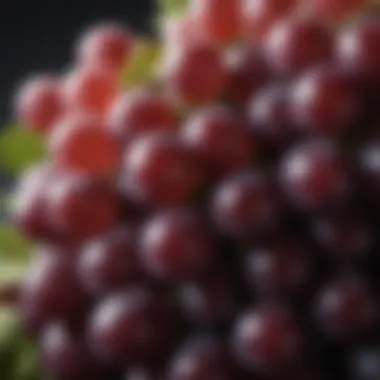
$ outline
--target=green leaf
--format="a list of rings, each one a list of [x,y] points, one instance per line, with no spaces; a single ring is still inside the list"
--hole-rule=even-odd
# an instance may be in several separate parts
[[[153,80],[157,64],[159,60],[161,51],[160,50],[160,45],[153,41],[145,40],[141,40],[136,43],[132,57],[122,74],[122,82],[127,88],[136,87],[146,84]]]
[[[29,167],[32,163],[40,160],[44,155],[45,151],[44,146],[44,142],[42,137],[20,126],[9,126],[0,134],[0,169],[2,169],[12,173],[18,173]]]
[[[23,260],[19,259],[12,259],[8,257],[3,257],[1,252],[0,254],[0,285],[4,286],[7,284],[16,284],[25,279],[29,269],[30,264],[29,259],[25,258]]]
[[[160,0],[159,6],[162,14],[165,15],[174,15],[181,14],[187,10],[188,4],[188,0]]]
[[[2,258],[7,257],[16,259],[28,257],[30,252],[32,248],[32,244],[26,239],[22,237],[10,223],[3,222],[5,223],[0,223],[0,263]],[[0,271],[2,270],[0,267]]]

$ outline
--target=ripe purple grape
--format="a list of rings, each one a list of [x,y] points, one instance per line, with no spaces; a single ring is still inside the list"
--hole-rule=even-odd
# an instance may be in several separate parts
[[[103,180],[69,175],[58,179],[49,189],[47,212],[51,223],[59,229],[67,232],[71,237],[73,241],[82,242],[87,239],[107,231],[116,220],[116,194],[110,184]]]
[[[143,228],[141,233],[139,254],[142,264],[148,273],[156,277],[178,280],[187,280],[199,277],[210,264],[214,256],[214,241],[202,219],[198,214],[188,209],[178,209],[180,210],[164,211],[159,213],[149,219]]]
[[[365,84],[377,86],[380,82],[380,48],[378,42],[380,35],[380,27],[377,17],[372,18],[364,18],[346,27],[339,36],[337,44],[337,53],[339,65],[356,79]]]
[[[45,327],[40,336],[39,343],[42,360],[51,375],[60,380],[71,380],[75,379],[88,380],[105,380],[108,378],[106,370],[100,366],[96,358],[92,356],[84,340],[72,334],[61,324],[53,323]]]
[[[378,311],[376,302],[373,296],[370,288],[366,281],[357,276],[343,276],[345,277],[335,279],[325,284],[320,290],[316,297],[314,309],[317,324],[325,335],[337,339],[348,339],[371,328],[376,321]]]
[[[102,300],[90,317],[87,334],[92,349],[95,355],[104,362],[116,365],[126,365],[149,360],[161,353],[168,342],[172,328],[165,305],[155,298],[151,293],[141,289],[132,290],[112,295]]]
[[[152,133],[143,136],[133,141],[129,146],[125,155],[122,169],[126,177],[126,192],[130,191],[132,196],[137,200],[152,205],[176,205],[186,203],[189,198],[197,188],[200,178],[200,169],[194,156],[179,140],[174,134],[158,133]]]
[[[274,24],[265,39],[265,48],[267,57],[269,64],[273,71],[279,75],[287,77],[291,77],[310,67],[323,62],[327,62],[330,59],[332,51],[332,39],[328,31],[322,23],[318,23],[311,19],[293,18],[289,17]]]
[[[342,76],[335,68],[327,67],[318,67],[307,71],[296,80],[292,87],[289,105],[294,125],[298,126],[301,131],[326,134],[342,134],[355,122],[359,113],[359,99],[356,94],[355,90],[347,79]]]
[[[76,275],[75,266],[75,256],[71,254],[55,254],[53,251],[50,255],[48,249],[44,249],[41,254],[37,256],[31,268],[28,276],[23,286],[21,296],[21,312],[27,328],[34,332],[39,330],[47,324],[57,320],[76,329],[81,326],[89,305],[89,301],[88,297],[82,288]]]
[[[213,107],[214,108],[206,108],[196,113],[189,118],[185,124],[182,134],[183,139],[188,147],[190,147],[198,157],[203,166],[205,166],[209,173],[217,176],[224,175],[249,165],[255,153],[255,141],[250,135],[248,129],[243,120],[226,109]]]
[[[262,49],[252,45],[247,47],[235,49],[227,52],[224,58],[227,74],[227,78],[224,93],[227,100],[237,105],[243,105],[270,79],[270,74],[268,66],[263,55]]]
[[[244,236],[253,236],[268,232],[276,227],[281,212],[279,203],[277,200],[270,182],[266,177],[259,172],[253,170],[233,174],[220,183],[216,188],[211,201],[211,213],[213,221],[221,232],[231,236],[239,237]]]
[[[80,278],[86,288],[97,295],[111,292],[119,289],[127,285],[141,280],[143,276],[137,257],[137,235],[135,229],[127,226],[119,226],[106,233],[106,234],[87,243],[82,250],[80,256],[78,265]]]
[[[316,210],[336,203],[342,200],[348,191],[349,186],[348,175],[343,158],[334,145],[328,141],[322,140],[307,141],[293,148],[285,155],[280,170],[280,178],[284,192],[289,199],[298,207],[309,210]]]
[[[294,319],[287,310],[277,306],[270,305],[268,306],[260,306],[248,309],[239,315],[233,328],[233,333],[232,337],[234,350],[239,361],[252,370],[262,372],[272,372],[295,362],[300,354],[301,344],[301,334]]]

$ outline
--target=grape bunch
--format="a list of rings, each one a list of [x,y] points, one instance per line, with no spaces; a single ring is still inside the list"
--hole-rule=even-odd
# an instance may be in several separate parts
[[[38,243],[29,274],[22,287],[19,306],[24,325],[37,342],[42,364],[56,380],[283,380],[338,379],[369,380],[380,379],[380,267],[378,230],[380,226],[380,16],[375,12],[361,12],[369,3],[363,0],[191,0],[187,13],[165,20],[161,31],[162,52],[154,79],[141,86],[123,88],[119,76],[131,60],[139,39],[125,26],[108,22],[91,27],[77,42],[71,72],[58,76],[44,74],[27,81],[16,94],[15,114],[23,125],[46,138],[47,159],[31,168],[21,180],[16,195],[14,222],[23,235]]]

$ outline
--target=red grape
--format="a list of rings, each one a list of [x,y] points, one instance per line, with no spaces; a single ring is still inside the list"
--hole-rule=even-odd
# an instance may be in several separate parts
[[[145,91],[139,91],[137,92],[129,93],[117,100],[111,109],[108,122],[109,126],[118,138],[128,141],[133,138],[147,132],[158,131],[168,131],[172,130],[176,123],[176,116],[173,108],[168,99],[154,93]]]
[[[69,176],[58,179],[49,189],[47,210],[50,222],[55,226],[68,232],[71,238],[79,242],[105,232],[112,224],[116,219],[116,196],[111,186],[106,182],[99,180],[73,176]]]
[[[207,103],[217,98],[222,92],[225,81],[225,71],[223,65],[222,58],[218,50],[206,43],[201,42],[182,45],[179,47],[173,47],[173,50],[168,51],[164,61],[163,74],[166,80],[168,88],[174,97],[178,97],[182,102],[193,104],[202,104]]]
[[[316,320],[321,329],[325,334],[334,338],[341,339],[349,338],[370,328],[376,320],[377,308],[376,300],[373,297],[367,283],[359,277],[353,276],[344,276],[346,277],[336,279],[327,283],[322,287],[317,295],[315,303],[315,312]]]
[[[236,302],[237,290],[232,278],[224,272],[218,272],[207,276],[195,282],[186,283],[181,285],[179,289],[179,300],[187,316],[190,320],[201,323],[217,323],[227,321],[234,313],[237,305]]]
[[[127,371],[127,372],[123,380],[164,380],[158,374],[157,376],[157,371],[142,367],[136,367]]]
[[[331,37],[328,31],[323,25],[312,20],[304,19],[287,18],[276,23],[267,35],[265,43],[266,54],[268,59],[269,64],[273,71],[282,76],[290,77],[295,75],[307,68],[319,63],[328,61],[331,55],[332,45]]]
[[[233,342],[237,358],[245,365],[254,370],[262,372],[272,372],[281,367],[286,366],[295,361],[300,353],[301,343],[301,334],[294,319],[287,310],[279,307],[270,305],[271,306],[260,306],[246,310],[238,317],[233,330]]]
[[[47,190],[51,185],[56,177],[55,168],[48,164],[38,164],[30,168],[21,179],[16,189],[15,198],[13,205],[13,220],[18,230],[27,238],[39,241],[55,241],[58,237],[58,231],[53,227],[48,219],[47,211],[48,201]]]
[[[269,231],[277,224],[279,216],[279,205],[269,181],[262,175],[254,170],[245,172],[234,174],[224,180],[216,189],[213,195],[211,203],[211,209],[213,220],[221,232],[237,237],[255,235],[260,235]]]
[[[303,290],[310,280],[311,270],[311,262],[304,248],[298,243],[289,239],[283,240],[283,239],[268,246],[254,248],[247,256],[245,262],[245,270],[248,282],[254,289],[264,293],[285,294],[292,294],[299,293]]]
[[[378,141],[374,140],[364,146],[364,147],[360,153],[359,160],[359,169],[362,174],[363,178],[363,184],[365,187],[365,193],[370,196],[371,200],[375,201],[375,203],[379,204],[380,180],[380,145]]]
[[[24,283],[20,299],[22,317],[27,327],[32,331],[37,331],[50,322],[57,320],[75,329],[81,326],[86,311],[89,305],[87,296],[81,287],[75,271],[75,256],[71,254],[51,254],[45,249],[36,258]]]
[[[15,117],[28,128],[40,133],[45,133],[49,132],[55,122],[60,116],[64,109],[60,83],[58,79],[54,77],[46,75],[42,75],[31,79],[24,83],[17,92],[15,102]]]
[[[359,215],[345,212],[343,215],[320,219],[315,222],[313,228],[313,232],[316,239],[320,244],[333,258],[344,261],[359,260],[365,257],[369,254],[374,242],[374,235],[371,226],[364,220]]]
[[[219,342],[215,338],[207,336],[198,336],[187,341],[182,345],[172,359],[169,368],[167,376],[168,380],[202,380],[206,379],[231,380],[235,378],[231,368],[226,348]]]
[[[133,43],[133,39],[130,32],[122,26],[115,24],[100,24],[91,28],[82,36],[77,45],[77,53],[79,62],[87,66],[112,73],[120,71],[127,62],[131,54]]]
[[[205,38],[217,44],[223,44],[233,42],[241,36],[242,22],[242,0],[192,0],[192,12],[197,20]]]
[[[124,158],[124,162],[123,171],[125,172],[127,184],[125,185],[132,193],[135,199],[154,205],[167,205],[180,204],[187,201],[199,184],[200,175],[197,163],[193,156],[183,145],[174,134],[164,133],[150,133],[135,140],[130,144]]]
[[[380,36],[380,27],[378,19],[364,19],[350,25],[342,31],[338,38],[337,47],[337,54],[340,67],[347,71],[355,78],[367,84],[374,85],[376,88],[380,82],[380,47],[378,43]]]
[[[169,333],[172,326],[168,326],[168,321],[166,317],[166,310],[161,303],[149,293],[143,290],[137,289],[124,293],[116,294],[102,300],[91,316],[88,327],[88,339],[95,354],[103,361],[107,363],[123,365],[131,363],[140,362],[149,359],[162,351],[169,337]]]
[[[62,120],[55,127],[54,131],[50,137],[50,150],[57,166],[65,170],[94,175],[101,175],[111,173],[116,169],[118,161],[120,157],[119,148],[115,139],[105,128],[99,119],[90,115],[84,115],[72,115]]]
[[[309,70],[298,78],[293,85],[289,103],[294,123],[302,130],[309,132],[332,134],[338,134],[344,132],[354,123],[357,118],[359,107],[359,100],[354,90],[344,77],[334,68],[326,67]]]
[[[110,106],[114,101],[117,96],[118,92],[117,86],[113,77],[108,74],[105,74],[97,70],[81,69],[82,70],[77,70],[69,74],[64,83],[64,97],[66,105],[71,112],[83,112],[93,114],[101,117],[105,116]]]
[[[220,107],[210,107],[201,110],[191,116],[187,121],[184,127],[182,134],[183,139],[188,146],[198,155],[200,160],[212,175],[223,175],[249,165],[254,153],[256,147],[245,124],[240,117],[225,109]]]
[[[295,8],[297,0],[246,0],[244,4],[244,9],[245,13],[244,22],[245,34],[251,39],[257,40],[256,39],[264,35],[273,24],[278,20],[290,14]]]
[[[251,128],[264,142],[274,146],[280,145],[289,140],[293,133],[293,125],[290,117],[288,103],[288,93],[287,88],[281,85],[272,85],[272,84],[260,90],[252,99],[248,105],[247,110],[248,118]]]
[[[83,247],[79,261],[79,272],[81,280],[88,290],[96,294],[101,294],[120,289],[122,287],[140,280],[142,277],[142,272],[136,256],[136,233],[133,228],[126,226],[121,226],[113,229],[104,235],[93,240],[88,243]]]
[[[43,361],[51,375],[60,380],[71,380],[75,379],[88,380],[105,380],[109,378],[106,372],[91,355],[88,348],[83,340],[73,335],[61,324],[54,323],[47,326],[42,332],[39,342],[41,354]]]
[[[270,75],[269,70],[261,49],[254,45],[250,45],[247,47],[234,49],[226,53],[225,60],[226,72],[227,78],[224,92],[227,100],[239,105],[244,105],[257,90],[270,79]]]
[[[306,141],[293,148],[285,155],[280,174],[282,182],[283,189],[288,198],[298,207],[314,210],[328,206],[342,200],[343,195],[347,193],[349,185],[346,168],[341,156],[333,144],[322,140]]]
[[[159,213],[148,220],[141,233],[139,254],[143,265],[149,274],[164,278],[186,280],[196,278],[200,276],[210,263],[214,255],[214,247],[213,240],[199,215],[187,209],[180,209]]]

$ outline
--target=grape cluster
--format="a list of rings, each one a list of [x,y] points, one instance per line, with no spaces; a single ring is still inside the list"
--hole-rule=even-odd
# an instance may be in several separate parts
[[[25,325],[36,338],[44,365],[56,380],[229,380],[264,379],[268,380],[345,379],[372,380],[380,378],[380,284],[379,280],[380,176],[379,110],[380,104],[380,18],[374,13],[350,17],[364,7],[367,1],[321,0],[193,0],[188,12],[167,22],[161,36],[164,47],[155,82],[139,88],[121,88],[119,74],[130,60],[137,40],[128,29],[114,23],[93,26],[77,43],[72,71],[61,77],[42,75],[29,81],[18,91],[15,108],[18,119],[28,128],[45,136],[50,159],[28,170],[17,189],[14,219],[19,231],[39,244],[20,298],[20,310]]]

